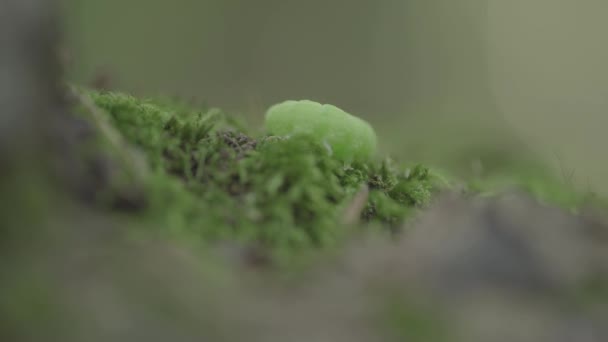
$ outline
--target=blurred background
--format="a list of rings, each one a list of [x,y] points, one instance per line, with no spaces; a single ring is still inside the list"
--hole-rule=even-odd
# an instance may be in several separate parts
[[[605,153],[608,100],[608,30],[608,2],[597,0],[434,0],[373,1],[281,0],[63,0],[71,79],[79,84],[104,79],[110,88],[143,96],[174,95],[206,103],[246,117],[249,122],[259,126],[268,105],[287,99],[309,99],[334,104],[371,122],[379,134],[383,151],[401,158],[466,169],[477,158],[493,161],[531,158],[545,162],[566,173],[580,187],[590,187],[603,194],[608,193],[608,161]]]

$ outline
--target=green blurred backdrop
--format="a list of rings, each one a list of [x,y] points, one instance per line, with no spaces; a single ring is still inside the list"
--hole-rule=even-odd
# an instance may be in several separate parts
[[[70,50],[72,80],[86,84],[101,70],[108,75],[113,88],[144,96],[173,95],[194,99],[244,115],[254,124],[260,124],[266,107],[278,101],[305,98],[332,103],[369,120],[378,130],[384,152],[407,158],[443,165],[468,164],[477,154],[494,153],[507,160],[530,152],[557,167],[575,171],[574,180],[581,186],[591,185],[600,192],[608,193],[605,127],[608,122],[608,68],[604,65],[608,58],[608,3],[601,0],[379,0],[375,1],[323,0],[64,0],[67,41]]]

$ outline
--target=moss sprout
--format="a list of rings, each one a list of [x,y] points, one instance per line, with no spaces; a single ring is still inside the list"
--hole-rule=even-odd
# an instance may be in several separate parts
[[[313,101],[303,100],[301,101],[288,101],[272,106],[266,114],[266,128],[270,134],[282,136],[305,135],[326,147],[328,153],[338,159],[346,162],[359,161],[368,161],[376,151],[376,136],[372,127],[366,122],[332,105],[323,105]]]

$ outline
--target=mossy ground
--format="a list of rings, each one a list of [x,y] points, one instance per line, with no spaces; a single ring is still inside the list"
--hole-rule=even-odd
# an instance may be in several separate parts
[[[252,134],[237,120],[217,109],[197,108],[178,101],[163,99],[139,99],[122,93],[110,92],[81,91],[83,96],[90,98],[114,133],[122,138],[110,143],[126,160],[134,156],[126,153],[132,149],[143,155],[144,169],[132,167],[130,186],[125,186],[124,180],[117,186],[108,186],[98,193],[98,203],[120,208],[125,196],[130,204],[125,208],[138,210],[131,216],[158,228],[155,232],[202,243],[225,240],[256,244],[273,253],[288,255],[313,248],[331,246],[339,242],[353,226],[363,231],[377,229],[392,233],[401,230],[412,213],[430,203],[434,194],[451,186],[446,177],[426,166],[413,163],[397,163],[389,159],[347,164],[332,158],[325,147],[304,137],[289,138]],[[535,166],[527,169],[505,170],[463,181],[465,193],[492,195],[509,186],[518,186],[544,201],[574,210],[589,199],[589,195],[578,193],[542,168]],[[81,108],[80,113],[88,117],[92,108]]]
[[[20,254],[38,256],[32,260],[25,258],[22,265],[53,265],[48,272],[39,275],[36,268],[11,265],[3,268],[10,300],[0,314],[8,317],[13,332],[39,333],[32,326],[72,333],[77,325],[88,337],[92,330],[88,322],[73,324],[78,319],[88,320],[90,315],[69,311],[85,302],[88,294],[116,292],[115,302],[134,317],[144,317],[142,327],[155,333],[156,323],[147,314],[179,327],[199,326],[201,317],[212,327],[223,324],[231,334],[250,324],[252,318],[262,328],[270,321],[277,332],[301,323],[309,329],[309,320],[341,328],[340,321],[363,307],[374,319],[386,340],[449,341],[462,329],[459,319],[472,313],[444,301],[431,290],[427,293],[411,285],[416,279],[424,283],[427,274],[448,274],[485,279],[505,271],[499,267],[506,260],[488,259],[497,263],[497,273],[485,273],[487,262],[476,263],[497,246],[491,243],[480,249],[455,248],[448,239],[437,239],[436,234],[419,235],[420,245],[440,254],[445,247],[449,262],[434,264],[436,253],[400,254],[414,246],[398,242],[412,241],[412,234],[395,239],[359,249],[337,248],[349,269],[330,258],[318,258],[331,269],[329,277],[323,272],[302,274],[297,257],[311,255],[340,244],[353,232],[370,232],[389,236],[409,227],[405,224],[417,210],[423,209],[443,190],[460,192],[462,196],[492,196],[513,185],[523,189],[539,200],[573,210],[596,198],[573,190],[572,186],[534,163],[493,169],[461,182],[426,166],[382,159],[348,165],[332,158],[325,147],[307,139],[254,135],[231,117],[215,109],[200,109],[171,100],[142,100],[121,93],[78,91],[77,113],[90,122],[96,134],[78,149],[83,152],[76,174],[89,172],[87,198],[93,209],[79,202],[76,208],[64,208],[51,196],[38,200],[35,205],[19,205],[39,195],[41,186],[27,179],[24,186],[13,184],[11,204],[28,209],[26,213],[18,213],[10,207],[16,237],[9,241],[31,241],[30,231],[22,229],[22,216],[42,221],[49,229],[37,233],[36,246],[23,242],[29,249],[18,248]],[[295,281],[285,283],[263,272],[253,272],[261,277],[253,280],[219,262],[206,252],[183,258],[191,249],[178,242],[176,250],[146,244],[160,235],[162,243],[174,239],[196,244],[235,241],[261,248],[264,258],[286,266],[275,274]],[[571,289],[561,300],[578,310],[605,310],[606,280],[600,276]],[[492,235],[509,228],[488,231],[483,222],[496,222],[498,206],[483,210],[472,206],[463,216],[479,218],[479,232]],[[455,221],[453,211],[434,225],[462,230],[469,221]],[[546,212],[532,206],[529,225],[556,223],[540,219]],[[47,212],[34,215],[36,207],[69,210],[70,215],[56,217]],[[264,315],[269,303],[257,301],[259,293],[276,304],[278,315]],[[506,238],[509,252],[521,253],[510,234],[498,234],[500,239]],[[302,295],[315,302],[314,311],[307,313],[300,307]],[[405,259],[426,265],[420,272],[403,266]],[[196,295],[186,295],[183,303],[174,297],[184,285]],[[123,233],[143,239],[123,244]],[[104,306],[108,298],[102,295],[91,311]],[[205,269],[204,277],[190,277],[193,270]],[[237,320],[242,311],[249,314],[245,324]],[[245,283],[243,292],[226,285]],[[360,324],[358,320],[348,326],[355,334]],[[209,298],[220,298],[218,305],[209,307]],[[168,297],[159,296],[159,289],[165,285]],[[70,223],[67,232],[60,231],[64,221]],[[77,273],[69,277],[62,270],[67,268]],[[400,278],[398,269],[413,277]],[[89,211],[73,218],[73,211]],[[433,226],[416,226],[419,232]],[[522,218],[509,224],[528,223]],[[203,301],[192,300],[203,292]],[[48,328],[37,323],[53,322]],[[213,330],[205,326],[203,336]],[[62,193],[61,201],[72,195]],[[118,224],[108,232],[117,217]],[[260,282],[265,289],[257,293]],[[225,309],[230,315],[217,314]],[[379,261],[367,263],[380,255]]]
[[[149,171],[136,177],[141,189],[143,206],[138,214],[143,220],[151,219],[166,232],[204,241],[233,240],[255,243],[275,251],[289,253],[295,250],[333,245],[347,230],[344,222],[359,223],[362,228],[379,227],[391,232],[401,229],[405,220],[412,212],[430,202],[433,193],[441,188],[445,181],[422,164],[400,165],[387,159],[362,163],[346,164],[332,158],[325,147],[304,137],[288,138],[269,136],[253,136],[233,119],[216,109],[196,109],[175,101],[163,100],[141,100],[124,94],[109,92],[85,92],[107,118],[108,122],[124,139],[126,143],[143,153]],[[108,204],[119,195],[110,193],[102,196]],[[361,208],[352,208],[361,198],[364,202]]]

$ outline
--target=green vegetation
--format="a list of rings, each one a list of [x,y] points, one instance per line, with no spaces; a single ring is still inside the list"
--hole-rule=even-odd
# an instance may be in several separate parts
[[[274,251],[287,253],[309,247],[332,246],[345,231],[343,222],[362,222],[384,227],[392,231],[401,227],[403,222],[412,211],[428,203],[433,192],[441,186],[443,180],[421,165],[394,165],[391,160],[347,163],[330,154],[322,142],[307,135],[296,135],[291,137],[269,136],[252,137],[217,109],[197,110],[173,101],[159,100],[140,100],[124,94],[105,92],[90,92],[89,96],[127,143],[143,152],[149,171],[139,177],[143,190],[141,219],[151,219],[166,232],[207,241],[226,239],[258,243]],[[356,203],[363,200],[359,209]]]
[[[369,161],[376,152],[377,139],[373,128],[366,122],[332,105],[322,105],[312,101],[304,100],[302,101],[287,101],[276,105],[270,108],[266,115],[266,127],[269,133],[280,136],[306,135],[320,144],[326,146],[329,154],[336,158],[347,162],[356,161]]]
[[[268,251],[288,255],[315,247],[331,246],[338,242],[352,224],[362,229],[380,227],[388,232],[399,231],[411,213],[431,202],[433,193],[450,186],[446,177],[422,165],[395,163],[389,159],[381,160],[346,162],[341,157],[348,153],[345,141],[332,143],[334,153],[329,153],[324,136],[345,118],[340,118],[334,123],[312,115],[309,119],[320,120],[324,127],[320,135],[310,134],[252,136],[234,119],[215,109],[197,109],[173,100],[141,100],[121,93],[84,91],[83,98],[91,100],[93,108],[84,108],[86,113],[97,110],[113,131],[105,136],[117,135],[122,139],[108,139],[121,155],[135,147],[144,157],[144,168],[128,162],[122,167],[130,169],[130,184],[121,179],[117,185],[108,186],[99,195],[99,201],[114,206],[126,197],[130,200],[127,209],[138,209],[135,217],[147,227],[159,227],[158,233],[200,242],[224,240],[258,244]],[[580,194],[540,168],[534,168],[533,172],[497,171],[463,182],[467,193],[475,195],[493,195],[509,187],[518,187],[534,195],[540,200],[574,210],[586,202],[590,196]],[[282,124],[299,125],[301,121],[284,118],[270,123],[271,131]],[[123,156],[124,160],[134,159],[135,154]],[[307,130],[313,129],[315,124],[308,124]]]
[[[6,267],[7,308],[0,311],[0,315],[10,317],[8,330],[17,334],[31,326],[73,334],[75,326],[88,335],[92,329],[78,320],[89,316],[66,309],[66,303],[87,302],[72,296],[98,292],[97,281],[113,290],[128,309],[133,303],[145,313],[187,328],[202,315],[210,326],[241,327],[242,322],[231,317],[232,312],[258,310],[263,314],[268,300],[275,301],[286,321],[300,316],[300,293],[320,302],[335,299],[335,307],[352,304],[353,312],[372,304],[369,320],[388,341],[455,341],[461,329],[444,298],[434,303],[425,293],[403,287],[413,277],[389,274],[403,266],[390,243],[379,245],[361,258],[375,258],[374,253],[389,252],[390,260],[369,263],[371,274],[350,269],[348,263],[363,260],[358,256],[338,266],[338,287],[332,270],[330,280],[322,274],[302,272],[301,265],[310,266],[308,256],[337,246],[354,230],[390,233],[398,232],[415,211],[428,205],[438,191],[447,188],[475,196],[496,194],[508,186],[519,186],[542,200],[575,209],[588,199],[557,177],[552,177],[541,168],[511,164],[485,170],[459,187],[453,179],[423,165],[397,163],[389,159],[348,162],[329,153],[323,141],[309,135],[277,136],[267,135],[253,136],[234,119],[215,109],[199,109],[171,100],[141,100],[121,93],[77,91],[79,114],[93,123],[97,135],[82,146],[85,173],[92,173],[95,210],[75,219],[78,224],[99,220],[94,226],[104,228],[117,218],[122,219],[109,238],[98,238],[95,227],[73,230],[87,238],[70,237],[72,233],[56,229],[63,226],[62,216],[34,214],[58,203],[44,198],[33,204],[16,206],[28,209],[13,222],[11,233],[27,241],[33,236],[22,229],[23,217],[42,220],[51,228],[37,232],[34,249],[18,248],[19,253],[45,256],[19,265]],[[235,241],[262,251],[262,262],[269,260],[279,264],[279,277],[257,278],[237,277],[204,250],[192,267],[203,270],[204,277],[191,277],[182,257],[191,250],[178,243],[176,251],[149,245],[159,235],[162,242],[175,239],[194,244]],[[565,292],[563,300],[554,304],[577,310],[604,310],[606,283],[605,278],[594,278]],[[41,276],[34,265],[66,265],[64,258],[87,268],[83,283],[54,285],[55,267]],[[6,193],[13,204],[28,201],[40,192],[40,186],[29,180]],[[183,290],[181,284],[206,298],[195,309],[173,296]],[[249,293],[232,292],[237,282],[251,285],[252,294],[258,295],[256,285],[271,286],[262,292],[263,303],[248,300]],[[144,236],[143,250],[129,253],[137,244],[113,245],[117,241],[114,232],[136,238]],[[439,251],[452,248],[446,241],[440,239],[427,247]],[[368,284],[390,284],[377,294],[368,292]],[[221,300],[209,307],[205,291]],[[217,308],[227,308],[231,315],[218,314]],[[180,256],[159,266],[159,260]],[[334,263],[332,258],[318,258],[323,263]],[[159,283],[146,291],[150,279]],[[76,291],[87,286],[96,286],[90,291]],[[331,311],[323,316],[330,320],[335,317]],[[334,293],[346,289],[346,298]],[[261,323],[272,315],[256,317]],[[31,322],[48,322],[48,328]],[[171,296],[163,297],[163,285]],[[62,258],[50,257],[60,253],[67,253]],[[196,320],[189,321],[190,313],[197,315]],[[150,327],[148,317],[144,317],[145,327]],[[462,262],[471,262],[467,254]],[[430,272],[425,266],[420,274]],[[363,292],[351,292],[361,287]]]

